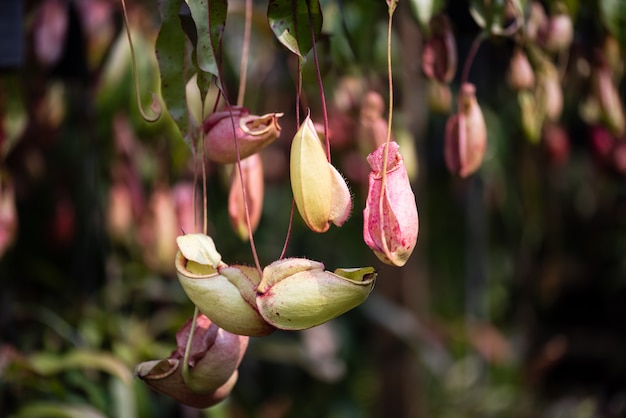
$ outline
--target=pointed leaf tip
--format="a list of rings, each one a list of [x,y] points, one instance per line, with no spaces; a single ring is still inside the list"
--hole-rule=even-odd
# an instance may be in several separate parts
[[[323,18],[319,0],[269,0],[267,13],[270,26],[275,36],[284,46],[301,59],[304,59],[312,47],[313,43],[311,36],[310,20],[312,22],[315,39],[317,40],[321,34]]]

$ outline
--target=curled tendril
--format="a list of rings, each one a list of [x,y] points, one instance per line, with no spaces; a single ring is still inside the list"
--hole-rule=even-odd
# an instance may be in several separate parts
[[[151,92],[152,100],[150,107],[153,114],[152,116],[148,115],[144,110],[142,106],[139,84],[139,79],[134,48],[131,35],[125,0],[121,0],[123,10],[124,22],[131,52],[131,58],[133,73],[136,97],[139,111],[144,120],[148,122],[156,122],[160,117],[162,113],[162,106],[158,97],[155,93]]]

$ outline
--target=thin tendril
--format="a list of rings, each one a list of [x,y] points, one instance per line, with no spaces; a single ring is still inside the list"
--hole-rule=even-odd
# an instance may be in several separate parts
[[[300,103],[302,84],[302,61],[298,56],[297,69],[297,80],[295,112],[296,112],[296,126],[300,126]],[[295,200],[296,199],[292,198],[291,210],[289,218],[288,226],[288,230],[285,239],[282,251],[279,259],[283,259],[286,253],[289,242],[291,235],[294,215],[295,209]]]
[[[194,310],[191,327],[189,333],[185,349],[183,360],[183,367],[182,372],[184,381],[186,382],[190,379],[189,370],[189,358],[191,350],[191,345],[195,331],[196,326],[196,322],[199,312],[198,306],[194,306]]]
[[[287,249],[289,241],[289,238],[291,234],[293,222],[294,213],[295,209],[295,201],[296,200],[292,199],[290,215],[287,234],[283,247],[282,251],[280,255],[279,260],[283,259],[285,256]]]
[[[241,188],[244,205],[244,210],[246,217],[246,222],[251,250],[256,267],[260,276],[262,276],[262,270],[258,256],[251,227],[250,218],[250,213],[245,184],[245,180],[241,166],[241,159],[236,129],[232,107],[229,100],[225,85],[223,81],[222,68],[221,54],[220,54],[217,68],[218,72],[217,81],[217,86],[221,94],[218,94],[217,100],[219,100],[219,95],[223,96],[227,108],[230,116],[233,137],[237,159],[236,166],[241,179]],[[221,51],[223,46],[221,39],[220,41],[219,50]]]
[[[379,224],[384,253],[389,257],[390,254],[386,239],[384,239],[385,235],[384,229],[385,225],[382,215],[383,211],[383,205],[386,195],[386,176],[388,161],[389,148],[391,140],[393,109],[393,77],[392,70],[391,47],[392,21],[394,10],[397,2],[390,0],[388,9],[389,13],[387,39],[387,60],[389,99],[388,124],[386,141],[383,156],[383,162],[381,180],[381,192],[378,204],[379,204],[379,214],[381,214],[381,221]]]
[[[237,157],[236,168],[238,170],[241,181],[241,190],[243,199],[246,222],[248,232],[248,236],[255,264],[260,276],[262,276],[262,272],[251,227],[250,214],[246,189],[246,181],[241,164],[241,160],[239,146],[236,134],[236,130],[232,108],[229,103],[228,97],[224,96],[230,115],[231,122],[234,142],[235,142],[235,149]],[[221,69],[220,74],[221,76]]]
[[[137,104],[139,111],[144,120],[148,122],[156,122],[160,117],[162,113],[162,109],[161,104],[156,94],[152,93],[152,103],[151,107],[153,112],[156,113],[152,116],[149,116],[143,109],[141,101],[141,97],[139,85],[139,78],[133,42],[132,41],[125,0],[121,0],[122,7],[125,26],[131,54],[131,59]]]
[[[204,144],[204,129],[200,128],[201,133],[200,137],[201,149],[200,155],[202,172],[203,201],[203,233],[208,236],[208,207],[207,186],[206,163]],[[204,104],[202,104],[202,114],[204,114]]]
[[[324,125],[324,135],[326,147],[327,161],[331,162],[330,146],[329,133],[328,118],[326,102],[324,90],[321,75],[316,45],[315,35],[309,1],[307,1],[307,9],[310,31],[312,42],[312,47],[314,58],[315,67],[318,84],[319,89],[323,115]]]
[[[461,82],[457,98],[457,112],[459,137],[459,141],[458,145],[459,149],[459,161],[465,161],[467,137],[466,139],[465,119],[462,115],[465,104],[465,95],[463,86],[467,83],[471,66],[482,41],[486,35],[486,32],[480,32],[473,41],[465,61],[461,77]],[[463,167],[461,171],[466,171]]]
[[[470,69],[480,45],[486,34],[485,32],[480,32],[476,37],[473,42],[471,46],[465,61],[462,73],[461,80],[461,86],[466,83],[467,83]]]
[[[297,70],[297,78],[296,101],[296,126],[300,126],[300,106],[302,86],[302,60],[298,57]]]
[[[246,0],[245,7],[245,21],[242,51],[242,56],[240,66],[240,76],[238,93],[237,104],[239,106],[243,106],[245,96],[247,75],[247,69],[249,57],[250,40],[251,32],[252,4],[252,0]]]
[[[197,169],[198,155],[195,145],[192,149],[193,167],[194,167],[193,174],[193,189],[192,200],[194,221],[193,224],[194,228],[193,232],[198,231],[198,227],[197,222],[198,218],[197,207],[197,194],[198,178]]]

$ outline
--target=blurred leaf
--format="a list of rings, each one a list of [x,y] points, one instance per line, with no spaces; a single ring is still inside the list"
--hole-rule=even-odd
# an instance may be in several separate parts
[[[313,41],[311,37],[311,28],[309,22],[313,24],[313,30],[316,41],[321,34],[323,18],[321,8],[318,0],[310,0],[312,1],[300,0],[293,1],[287,0],[270,0],[268,4],[268,18],[270,26],[276,37],[282,44],[301,59],[304,60],[306,55],[313,46]]]
[[[491,33],[491,28],[493,24],[494,16],[502,13],[504,6],[504,1],[500,0],[495,0],[493,3],[489,1],[486,5],[484,0],[472,0],[470,3],[470,13],[474,20],[481,28],[489,30]]]
[[[507,11],[512,12],[506,8],[507,2],[503,0],[495,0],[491,1],[483,0],[472,0],[470,3],[470,13],[477,24],[491,34],[505,36],[515,33],[523,23],[524,13],[524,0],[515,0],[510,3],[514,9],[516,23],[511,22],[511,16],[507,16]]]
[[[202,71],[213,75],[218,78],[218,84],[221,88],[220,72],[219,70],[222,40],[222,35],[224,31],[226,20],[228,4],[227,0],[193,0],[188,2],[197,32],[197,43],[195,52],[198,66]],[[203,89],[200,85],[200,81],[206,78],[199,76],[198,79],[200,89],[203,99],[209,87]]]
[[[15,418],[39,418],[43,417],[50,418],[106,418],[106,415],[94,408],[89,406],[82,406],[67,404],[41,402],[28,405],[20,409]]]
[[[444,5],[443,0],[411,0],[410,3],[412,11],[414,15],[422,26],[424,28],[428,28],[432,16],[440,12]]]
[[[112,393],[114,416],[118,418],[133,418],[137,416],[137,404],[134,393],[134,386],[125,384],[120,379],[112,379],[110,383],[110,393]]]
[[[4,127],[4,135],[0,134],[0,162],[16,144],[27,126],[28,118],[24,105],[19,83],[17,78],[12,76],[4,76],[0,78],[0,90],[8,93],[6,96],[6,102],[2,103],[5,108],[0,111],[0,126]]]
[[[600,0],[600,11],[605,25],[608,29],[618,40],[623,50],[626,46],[626,9],[623,0]]]
[[[567,8],[569,15],[574,19],[576,18],[579,8],[579,1],[577,0],[563,0]]]
[[[126,384],[131,384],[133,377],[127,366],[109,353],[105,352],[98,352],[82,350],[75,350],[65,355],[60,355],[44,352],[30,356],[30,366],[35,372],[45,376],[53,375],[68,370],[76,368],[84,368],[101,370],[117,377]]]
[[[169,113],[176,124],[181,135],[191,148],[188,136],[188,119],[186,103],[186,92],[185,88],[189,68],[186,50],[187,40],[180,23],[179,14],[181,0],[159,0],[159,9],[162,23],[156,43],[156,54],[159,65],[161,80],[161,94]]]

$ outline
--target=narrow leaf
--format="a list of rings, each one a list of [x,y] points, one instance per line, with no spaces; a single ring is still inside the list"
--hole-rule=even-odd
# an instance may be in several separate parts
[[[276,37],[285,47],[298,56],[303,60],[311,49],[313,44],[311,36],[310,22],[312,22],[315,39],[317,40],[321,34],[323,18],[321,8],[318,0],[270,0],[268,4],[268,9],[267,13],[270,26]],[[309,19],[309,9],[310,11],[310,20]]]
[[[189,0],[189,5],[192,17],[195,23],[197,34],[196,57],[198,67],[203,71],[211,74],[218,78],[218,85],[221,85],[219,70],[219,66],[221,51],[221,43],[226,21],[228,2],[227,0]]]
[[[161,81],[161,94],[170,115],[176,124],[180,133],[191,147],[188,138],[188,119],[185,87],[187,79],[185,70],[187,66],[186,51],[186,36],[182,30],[179,15],[182,0],[159,0],[159,9],[162,23],[156,43],[156,54],[159,66]]]
[[[515,17],[516,23],[511,23],[505,14],[506,10],[506,1],[502,0],[489,1],[483,0],[471,0],[469,10],[471,15],[480,27],[485,29],[489,34],[504,36],[510,35],[517,31],[523,20],[523,7],[520,0],[513,1],[512,4],[517,13]]]
[[[36,372],[44,376],[48,376],[69,370],[79,368],[83,368],[101,370],[117,377],[123,382],[128,385],[132,383],[132,375],[129,369],[120,360],[108,353],[83,350],[74,350],[65,355],[58,355],[50,353],[41,353],[34,355],[30,358],[30,366]]]

